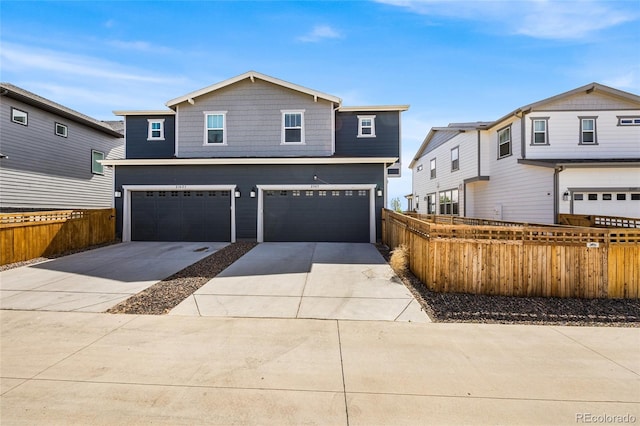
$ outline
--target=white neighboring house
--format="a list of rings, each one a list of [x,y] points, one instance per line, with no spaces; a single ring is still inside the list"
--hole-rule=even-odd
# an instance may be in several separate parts
[[[422,214],[446,214],[511,221],[538,223],[556,223],[558,213],[587,214],[630,217],[640,217],[640,96],[595,83],[522,107],[493,122],[453,123],[446,127],[432,128],[409,166],[413,173],[412,181],[413,209]]]

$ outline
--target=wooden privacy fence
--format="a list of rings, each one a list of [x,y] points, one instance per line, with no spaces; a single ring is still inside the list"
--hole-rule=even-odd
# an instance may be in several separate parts
[[[602,229],[505,223],[508,226],[437,223],[439,217],[432,217],[430,222],[383,209],[383,242],[393,249],[404,244],[409,250],[409,269],[432,291],[495,295],[592,298],[640,298],[640,229]]]
[[[559,214],[558,217],[558,222],[563,225],[567,225],[592,227],[615,228],[636,228],[640,229],[640,218],[616,217],[611,216],[591,215]]]
[[[98,209],[96,210],[71,210],[19,213],[6,213],[0,214],[0,265],[32,259],[37,257],[57,254],[72,250],[112,241],[115,239],[115,209]]]

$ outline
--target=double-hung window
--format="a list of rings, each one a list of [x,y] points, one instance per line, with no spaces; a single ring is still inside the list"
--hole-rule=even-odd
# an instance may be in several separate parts
[[[205,145],[227,145],[226,124],[226,111],[222,112],[209,112],[205,111],[205,137],[204,141]]]
[[[148,119],[148,136],[147,140],[164,140],[164,119]]]
[[[358,115],[358,138],[365,137],[376,137],[375,128],[375,115],[368,115],[364,116]]]
[[[304,110],[282,110],[282,134],[281,143],[283,144],[296,143],[301,144],[305,143],[304,120]]]
[[[451,171],[455,171],[459,170],[459,147],[455,147],[451,149]]]
[[[430,178],[432,179],[436,178],[436,160],[435,158],[430,160]]]
[[[28,125],[28,113],[24,111],[15,108],[11,108],[11,118],[12,122],[13,122],[26,126]]]
[[[580,145],[597,145],[597,140],[596,117],[579,117],[580,121]]]
[[[532,118],[532,138],[531,145],[549,145],[548,132],[548,118]]]
[[[512,155],[511,144],[511,127],[507,127],[498,131],[498,159],[503,158]]]

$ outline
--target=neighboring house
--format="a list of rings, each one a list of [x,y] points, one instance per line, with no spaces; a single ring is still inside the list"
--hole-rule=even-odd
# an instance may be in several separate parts
[[[556,223],[558,213],[595,214],[613,216],[640,217],[640,96],[593,83],[517,109],[494,122],[456,123],[431,129],[409,166],[413,172],[412,183],[415,210],[424,214],[442,214],[537,223]]]
[[[111,156],[121,156],[123,151],[123,134],[107,123],[99,121],[8,83],[0,83],[0,183],[0,211],[24,211],[46,209],[75,209],[108,208],[113,205],[113,171],[103,167],[98,161]]]
[[[399,176],[400,138],[400,116],[409,106],[343,107],[339,98],[255,72],[246,73],[174,99],[165,104],[171,109],[160,111],[114,111],[125,118],[125,158],[102,163],[115,168],[116,186],[117,230],[124,240],[232,241],[240,238],[261,241],[342,241],[375,242],[380,236],[380,214],[385,203],[387,176]]]

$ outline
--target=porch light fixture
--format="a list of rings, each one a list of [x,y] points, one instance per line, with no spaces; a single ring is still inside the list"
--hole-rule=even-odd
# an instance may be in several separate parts
[[[565,191],[562,197],[563,201],[569,201],[570,199],[570,193],[567,191]]]
[[[252,188],[250,192],[250,196],[251,198],[255,198],[256,196],[256,189],[254,188]]]
[[[234,194],[235,196],[235,198],[239,198],[241,197],[241,193],[239,189],[236,189]]]
[[[378,197],[382,197],[383,193],[382,189],[378,188],[377,187],[376,193]]]

